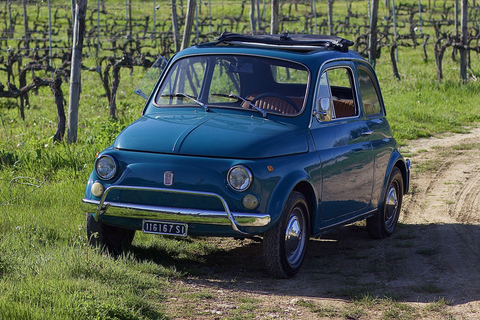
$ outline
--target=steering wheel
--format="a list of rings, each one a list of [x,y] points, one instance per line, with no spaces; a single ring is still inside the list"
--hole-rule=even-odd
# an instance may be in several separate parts
[[[272,97],[280,99],[288,103],[289,104],[298,112],[300,111],[300,109],[296,104],[295,102],[294,102],[289,98],[281,94],[273,92],[268,92],[260,94],[254,98],[251,102],[253,104],[255,104],[255,102],[263,98],[268,97]]]

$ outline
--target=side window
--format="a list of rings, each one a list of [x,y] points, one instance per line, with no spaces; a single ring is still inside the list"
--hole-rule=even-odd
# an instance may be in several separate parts
[[[350,69],[341,67],[339,68],[330,69],[323,73],[320,79],[318,95],[319,98],[317,102],[318,103],[317,110],[319,110],[321,114],[319,120],[326,121],[333,119],[351,117],[358,115],[358,109],[355,104],[352,76]],[[331,111],[328,110],[330,107]]]
[[[358,78],[360,93],[364,111],[367,116],[376,115],[381,114],[381,108],[379,98],[373,82],[369,74],[365,70],[359,69],[358,74]]]
[[[327,71],[334,106],[335,118],[341,118],[357,116],[358,114],[358,109],[355,105],[352,76],[350,69],[346,68],[335,68]]]

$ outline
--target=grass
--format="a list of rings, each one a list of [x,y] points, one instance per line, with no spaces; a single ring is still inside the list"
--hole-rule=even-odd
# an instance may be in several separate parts
[[[109,120],[108,103],[97,73],[87,72],[82,73],[82,94],[80,104],[78,143],[72,145],[52,142],[52,137],[56,129],[56,116],[53,98],[49,88],[40,88],[37,95],[31,93],[25,121],[20,120],[16,100],[0,99],[0,225],[0,319],[170,319],[176,316],[197,317],[202,305],[221,299],[213,289],[193,292],[183,282],[190,278],[215,279],[211,271],[217,264],[217,258],[228,259],[229,249],[219,246],[215,240],[189,238],[181,240],[164,237],[137,235],[134,242],[134,248],[124,256],[113,258],[88,248],[85,232],[85,214],[78,209],[95,154],[110,144],[118,133],[141,114],[144,102],[131,93],[131,87],[143,76],[143,68],[134,68],[133,72],[122,70],[120,86],[117,96],[118,121]],[[466,84],[459,82],[458,65],[450,60],[446,52],[444,64],[445,78],[441,84],[436,79],[434,58],[424,61],[421,49],[399,48],[399,67],[402,79],[398,81],[392,76],[390,63],[384,51],[376,66],[390,123],[395,136],[402,145],[410,140],[446,132],[465,132],[465,127],[477,124],[480,120],[480,87],[477,81],[471,80]],[[366,317],[372,309],[381,313],[384,319],[414,319],[422,311],[416,306],[411,306],[396,299],[374,297],[352,276],[346,283],[354,286],[346,295],[346,304],[341,306],[329,305],[325,306],[306,300],[298,301],[297,306],[307,309],[321,317],[352,319]],[[220,317],[230,319],[254,319],[258,315],[256,310],[262,308],[262,301],[242,296],[231,303],[239,307],[226,310]],[[434,315],[444,312],[449,303],[442,299],[432,303],[425,309]],[[431,282],[412,290],[420,293],[437,294],[443,290]],[[415,234],[401,233],[395,237],[405,241],[396,243],[401,248],[409,248]],[[417,251],[419,255],[432,256],[439,252],[434,247]],[[267,279],[263,285],[264,290],[275,289],[278,283]],[[389,256],[390,262],[397,263],[406,257],[401,254]],[[466,150],[479,147],[475,145],[458,145],[455,150]],[[478,59],[472,59],[472,70],[477,73],[480,68]],[[366,256],[354,253],[350,256],[353,264]],[[425,164],[420,170],[435,172],[439,168]],[[172,298],[189,303],[175,305],[170,302]],[[354,9],[358,11],[363,2],[354,2]],[[96,61],[87,59],[86,66],[94,66]],[[68,84],[64,83],[61,90],[68,93]],[[428,51],[433,55],[433,48],[430,44]],[[233,283],[239,280],[230,274]],[[386,275],[394,276],[394,269]],[[262,309],[267,314],[275,311]]]

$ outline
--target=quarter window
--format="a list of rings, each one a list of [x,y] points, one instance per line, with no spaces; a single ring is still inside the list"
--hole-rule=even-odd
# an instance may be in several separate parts
[[[381,108],[379,99],[373,82],[369,74],[365,70],[359,69],[358,74],[358,78],[360,93],[364,111],[367,116],[376,115],[381,114]]]

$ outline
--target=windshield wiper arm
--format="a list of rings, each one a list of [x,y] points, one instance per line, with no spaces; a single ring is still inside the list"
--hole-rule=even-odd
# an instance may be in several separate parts
[[[178,97],[176,98],[183,97],[189,99],[205,109],[205,111],[209,111],[210,110],[208,106],[202,102],[191,96],[184,93],[178,92],[179,93],[169,94],[160,95],[163,97]]]
[[[263,114],[261,115],[265,118],[267,117],[267,113],[262,109],[258,107],[254,104],[238,95],[230,93],[231,94],[213,94],[216,95],[223,96],[227,97],[234,98],[241,100],[247,103],[252,107],[261,113]]]

